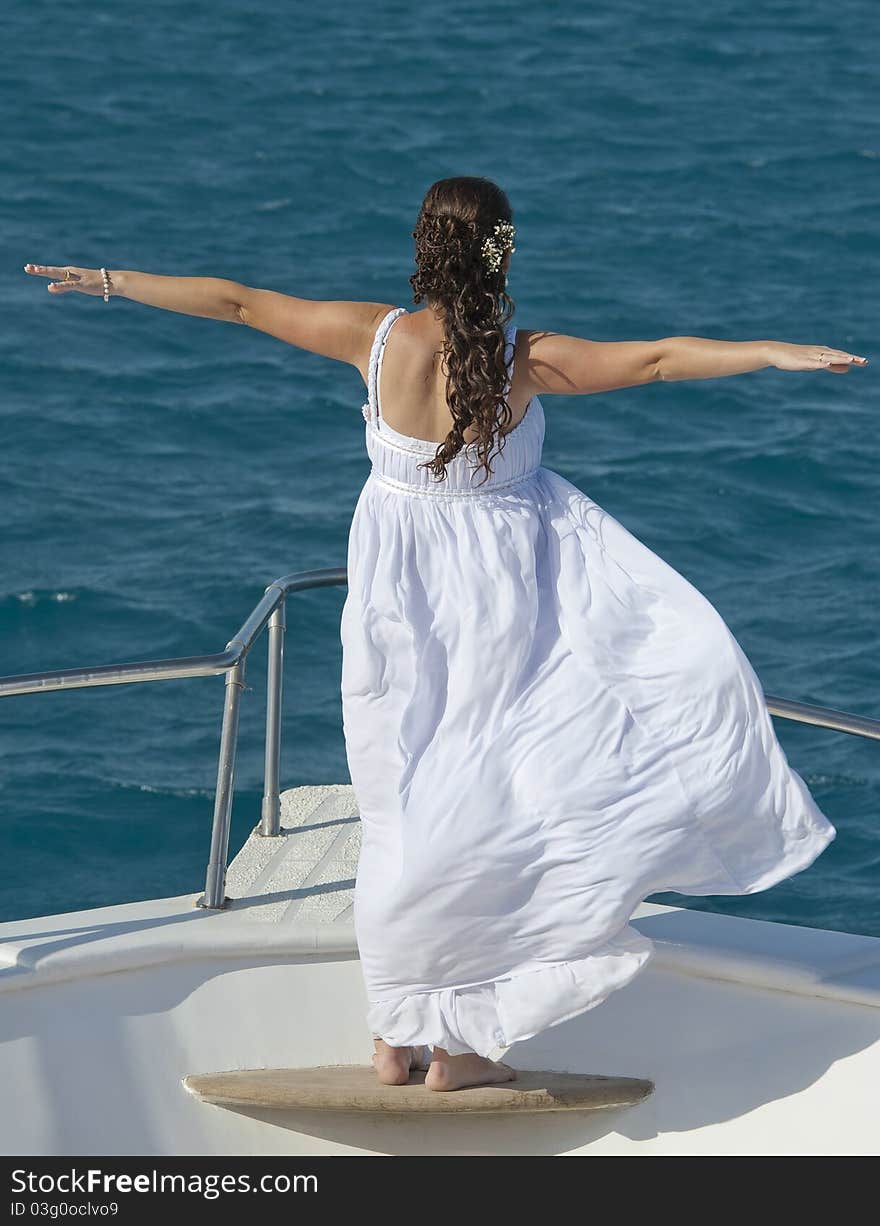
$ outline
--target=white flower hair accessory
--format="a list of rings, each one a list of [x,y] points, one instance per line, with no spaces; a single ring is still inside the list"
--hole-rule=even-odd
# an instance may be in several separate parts
[[[513,224],[503,220],[496,223],[493,234],[484,239],[481,248],[483,262],[488,271],[495,272],[500,268],[503,257],[507,251],[514,252],[513,240],[516,232]]]

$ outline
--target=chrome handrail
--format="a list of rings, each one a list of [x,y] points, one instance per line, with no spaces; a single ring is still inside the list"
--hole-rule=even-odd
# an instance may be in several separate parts
[[[268,657],[264,786],[259,833],[267,838],[280,835],[280,766],[281,710],[286,596],[292,592],[347,584],[347,571],[344,567],[288,574],[267,586],[263,596],[222,653],[40,672],[0,677],[0,697],[113,684],[226,674],[225,690],[210,850],[204,894],[196,900],[196,905],[216,910],[226,906],[225,889],[241,694],[248,653],[264,627],[268,624]],[[765,695],[769,714],[791,720],[880,741],[880,720]]]
[[[838,710],[784,699],[764,694],[765,700],[770,714],[793,721],[843,732],[869,739],[880,740],[880,720],[848,713]]]

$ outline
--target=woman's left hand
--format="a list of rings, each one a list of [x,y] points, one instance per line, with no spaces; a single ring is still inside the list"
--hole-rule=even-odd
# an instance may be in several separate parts
[[[828,370],[834,373],[846,373],[852,366],[861,367],[867,365],[867,358],[826,346],[790,344],[783,342],[771,342],[771,364],[780,370],[796,371]]]

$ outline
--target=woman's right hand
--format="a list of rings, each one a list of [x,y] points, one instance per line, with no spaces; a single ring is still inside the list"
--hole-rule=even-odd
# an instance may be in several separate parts
[[[852,366],[867,366],[867,359],[827,346],[790,344],[782,342],[771,342],[771,364],[779,369],[789,371],[807,371],[825,369],[835,373],[845,373]]]
[[[81,268],[70,266],[44,266],[31,263],[26,263],[23,270],[30,275],[51,277],[48,289],[50,293],[63,294],[75,291],[93,296],[104,296],[104,285],[100,270]]]

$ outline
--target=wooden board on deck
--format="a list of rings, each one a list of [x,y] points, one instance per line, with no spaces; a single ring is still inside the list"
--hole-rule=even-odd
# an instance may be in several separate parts
[[[485,1114],[560,1111],[596,1111],[635,1105],[653,1093],[653,1083],[639,1078],[542,1071],[520,1071],[515,1081],[492,1086],[476,1087],[441,1093],[424,1088],[424,1072],[413,1072],[407,1086],[382,1086],[371,1066],[336,1065],[294,1069],[245,1069],[189,1075],[182,1080],[186,1090],[203,1101],[217,1105],[235,1107],[385,1113],[481,1113]]]

